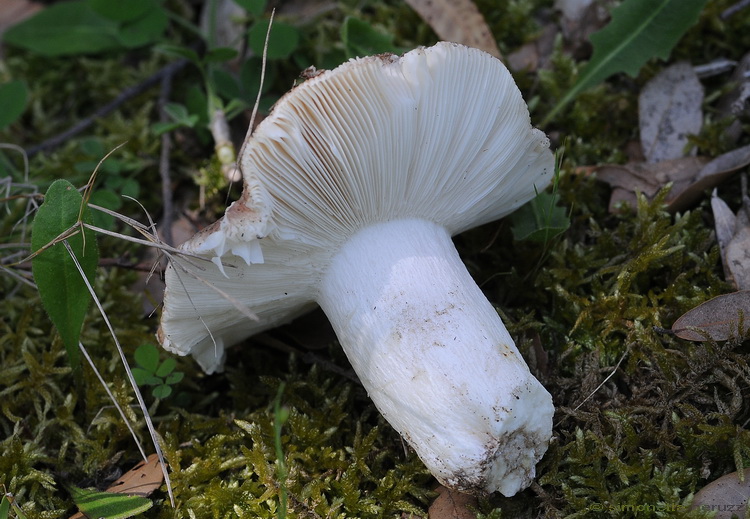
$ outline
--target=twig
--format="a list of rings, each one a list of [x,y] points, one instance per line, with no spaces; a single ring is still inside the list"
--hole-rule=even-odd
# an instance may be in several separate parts
[[[174,75],[190,62],[186,59],[182,59],[169,64],[164,67],[142,82],[124,90],[113,100],[99,109],[87,118],[83,119],[64,132],[26,150],[28,157],[34,156],[38,153],[52,150],[83,131],[89,127],[99,118],[106,116],[128,100],[138,95],[161,81],[166,77]]]
[[[741,10],[750,6],[750,0],[740,0],[740,1],[723,11],[720,16],[721,20],[725,20],[732,16]]]

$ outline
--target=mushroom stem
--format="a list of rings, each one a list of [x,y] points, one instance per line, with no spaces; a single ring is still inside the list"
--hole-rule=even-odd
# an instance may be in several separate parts
[[[474,493],[499,491],[508,497],[529,485],[535,474],[535,465],[546,451],[551,434],[553,408],[551,396],[532,375],[498,315],[466,270],[445,228],[427,220],[407,219],[369,225],[351,236],[334,257],[321,282],[318,301],[332,323],[341,344],[367,392],[386,419],[408,441],[433,474],[446,486]]]

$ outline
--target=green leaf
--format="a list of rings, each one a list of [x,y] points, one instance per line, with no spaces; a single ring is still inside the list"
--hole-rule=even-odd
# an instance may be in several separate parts
[[[174,370],[177,364],[175,358],[168,358],[162,363],[158,367],[155,373],[156,376],[161,377],[166,377],[171,374]]]
[[[91,299],[90,294],[73,261],[62,243],[58,243],[37,255],[32,261],[32,269],[43,306],[61,336],[67,351],[71,365],[77,368],[80,362],[78,342],[82,325]],[[65,180],[57,180],[49,188],[32,224],[32,234],[31,245],[34,252],[38,251],[76,223],[82,203],[82,197],[71,183]],[[98,252],[94,232],[85,230],[85,245],[81,232],[67,239],[89,281],[92,285],[98,262]],[[83,221],[89,223],[93,220],[88,207],[83,213]]]
[[[187,108],[183,105],[179,103],[170,102],[172,103],[167,103],[164,107],[166,114],[176,122],[183,124],[189,120],[189,113]]]
[[[8,519],[10,507],[10,502],[6,495],[1,497],[0,502],[0,519]]]
[[[0,129],[7,127],[18,119],[24,111],[26,106],[28,95],[28,91],[24,82],[20,81],[11,81],[6,83],[0,84]]]
[[[91,9],[85,0],[75,0],[53,4],[40,11],[35,15],[6,31],[3,37],[5,42],[51,57],[78,54],[94,53],[121,48],[116,36],[118,29],[118,24],[100,16]]]
[[[140,18],[155,7],[155,0],[129,0],[126,2],[120,2],[109,0],[88,0],[88,4],[93,11],[103,17],[111,20],[120,22],[131,21]]]
[[[163,385],[159,385],[152,390],[152,394],[155,398],[162,399],[167,398],[172,393],[173,389],[168,385],[161,384]]]
[[[209,63],[221,63],[232,60],[237,57],[238,53],[235,49],[227,47],[216,47],[206,52],[203,58],[204,62]]]
[[[197,64],[200,63],[200,57],[197,52],[189,48],[182,46],[170,44],[161,44],[156,47],[157,51],[172,57],[183,58]]]
[[[280,59],[287,58],[297,48],[300,37],[299,31],[293,26],[282,22],[274,21],[270,34],[268,44],[268,51],[267,55],[268,59]],[[261,20],[252,26],[248,34],[248,44],[257,55],[262,56],[269,23],[269,20]]]
[[[146,343],[138,347],[134,355],[136,363],[141,367],[152,374],[155,374],[159,363],[159,351],[154,345]]]
[[[366,56],[390,52],[400,54],[403,50],[393,44],[393,35],[379,32],[366,22],[357,18],[351,17],[347,17],[341,27],[341,37],[348,58]]]
[[[267,4],[267,0],[235,0],[235,3],[247,11],[254,16],[259,17],[264,13]]]
[[[558,195],[545,192],[541,192],[532,200],[512,214],[512,231],[515,239],[520,241],[525,240],[537,242],[546,242],[568,229],[570,225],[570,221],[564,208],[557,205]]]
[[[150,44],[158,40],[162,36],[168,25],[169,21],[168,16],[165,11],[155,4],[155,8],[149,11],[143,16],[135,20],[124,23],[121,27],[117,35],[118,39],[124,47],[130,48],[134,48]]]
[[[707,0],[626,0],[612,11],[612,20],[608,25],[590,37],[594,50],[590,61],[581,71],[577,82],[547,115],[541,125],[545,125],[565,106],[582,92],[619,72],[625,72],[633,77],[637,76],[642,66],[650,59],[656,57],[667,59],[672,49],[684,34],[697,20]]]
[[[169,375],[165,380],[165,384],[169,385],[173,385],[178,383],[181,382],[184,377],[184,373],[182,372],[174,372]]]
[[[136,367],[134,368],[130,368],[130,372],[132,373],[136,383],[140,386],[152,386],[156,384],[162,384],[162,379],[155,377],[153,373],[142,368]],[[153,382],[155,378],[156,382]]]
[[[122,198],[111,190],[103,189],[99,189],[91,194],[89,203],[96,205],[115,211],[119,210],[122,205]],[[98,210],[92,210],[92,222],[95,226],[109,230],[114,227],[115,217]]]
[[[133,517],[149,509],[153,506],[153,501],[143,497],[84,489],[70,485],[69,490],[72,498],[82,513],[91,518],[116,519],[125,519]]]

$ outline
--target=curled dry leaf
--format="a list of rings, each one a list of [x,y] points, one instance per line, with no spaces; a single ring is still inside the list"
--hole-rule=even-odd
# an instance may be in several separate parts
[[[703,341],[709,338],[718,341],[723,341],[740,335],[745,336],[750,332],[750,290],[744,290],[718,296],[705,302],[682,315],[672,326],[672,331],[680,338],[692,341]]]
[[[636,193],[642,193],[650,199],[665,185],[672,182],[672,187],[666,199],[668,209],[672,212],[683,211],[689,208],[703,195],[704,191],[718,185],[734,172],[750,164],[750,146],[746,146],[724,154],[710,161],[704,157],[685,157],[653,163],[633,163],[622,165],[606,165],[598,167],[594,171],[598,178],[613,187],[609,208],[610,212],[619,211],[623,203],[628,207],[636,207]]]
[[[483,50],[498,58],[503,59],[492,33],[484,18],[472,0],[407,0],[407,2],[434,31],[443,40],[462,44]]]
[[[735,229],[735,215],[726,203],[722,199],[718,197],[716,189],[712,192],[711,205],[714,218],[717,242],[719,246],[726,280],[732,279],[731,271],[726,262],[726,250],[734,235]]]
[[[720,248],[726,279],[735,285],[736,290],[750,290],[750,196],[748,196],[747,176],[743,173],[742,180],[742,191],[743,205],[735,216],[726,204],[714,194],[712,198],[712,206],[714,213],[717,238]]]
[[[476,519],[476,515],[475,511],[478,504],[477,500],[474,496],[451,490],[441,485],[436,490],[439,495],[430,506],[428,512],[429,519]]]
[[[725,475],[711,482],[696,493],[691,506],[692,510],[703,510],[707,512],[716,512],[713,519],[730,519],[734,517],[745,517],[745,512],[747,501],[750,496],[750,469],[745,469],[742,473],[736,472]]]
[[[683,157],[688,143],[688,135],[700,133],[703,116],[701,107],[704,95],[703,88],[691,65],[686,62],[680,62],[665,69],[647,83],[639,97],[639,117],[642,148],[648,162],[653,163]]]

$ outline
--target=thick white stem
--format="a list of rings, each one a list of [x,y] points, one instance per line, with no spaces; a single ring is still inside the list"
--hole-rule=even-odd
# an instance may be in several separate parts
[[[449,487],[471,492],[500,492],[509,497],[529,485],[535,474],[535,465],[546,451],[551,435],[553,408],[551,396],[529,371],[502,322],[463,265],[446,229],[425,220],[401,220],[376,224],[363,229],[350,238],[334,258],[322,282],[318,301],[330,320],[353,367],[380,412],[411,445],[436,478]]]

